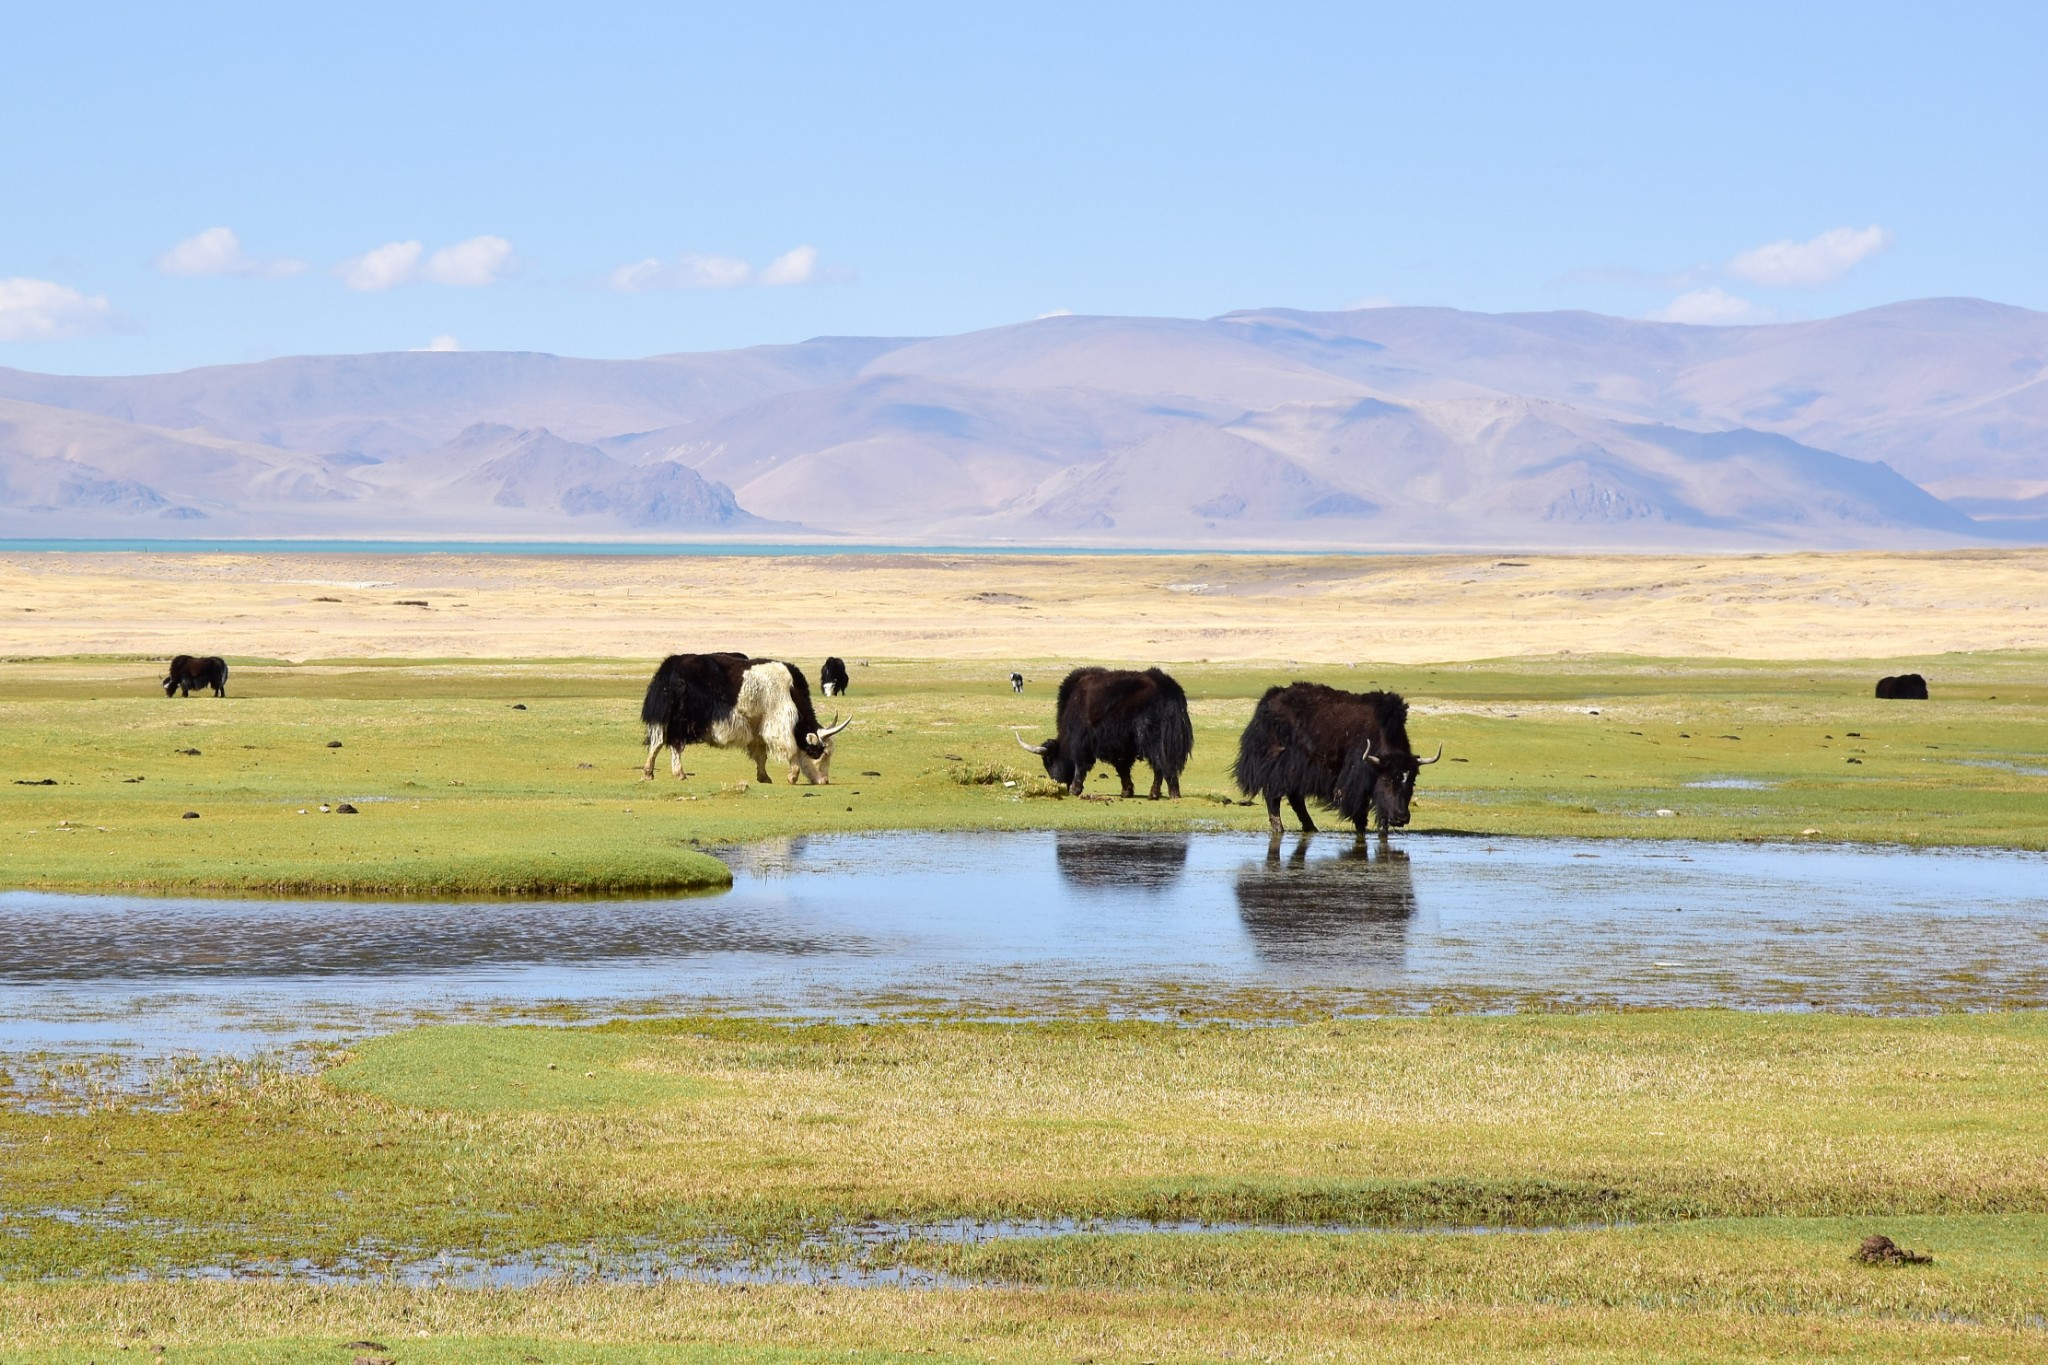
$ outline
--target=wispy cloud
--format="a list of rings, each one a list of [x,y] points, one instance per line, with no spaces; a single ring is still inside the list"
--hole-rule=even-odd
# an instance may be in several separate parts
[[[742,288],[750,285],[772,287],[843,282],[850,275],[844,270],[821,266],[818,248],[803,244],[779,256],[759,269],[743,259],[715,254],[685,253],[671,261],[652,257],[615,268],[600,280],[603,287],[612,291],[633,294],[667,290]]]
[[[260,258],[247,255],[236,233],[230,227],[220,226],[206,229],[177,243],[154,259],[155,268],[161,274],[180,277],[239,277],[265,279],[282,279],[302,274],[310,268],[306,262],[289,258]]]
[[[126,321],[114,310],[105,296],[87,295],[70,287],[30,277],[0,278],[0,342],[31,342],[68,339],[120,330]]]
[[[478,287],[498,283],[513,267],[513,245],[503,237],[484,234],[427,254],[422,243],[416,240],[389,243],[337,264],[333,273],[351,290],[374,292],[422,281],[460,287]]]
[[[1744,251],[1728,262],[1728,274],[1770,288],[1816,289],[1835,284],[1856,265],[1889,249],[1895,243],[1892,232],[1876,224],[1860,229],[1841,227],[1825,231],[1806,241],[1781,240]]]
[[[1738,325],[1769,321],[1769,314],[1751,301],[1730,293],[1718,286],[1709,286],[1681,294],[1662,308],[1647,315],[1653,320],[1703,325]]]
[[[412,348],[415,353],[428,352],[458,352],[464,350],[458,340],[451,334],[444,333],[434,337],[424,346]]]

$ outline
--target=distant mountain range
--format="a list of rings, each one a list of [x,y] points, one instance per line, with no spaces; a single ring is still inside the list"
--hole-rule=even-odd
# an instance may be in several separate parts
[[[0,536],[703,538],[839,537],[887,542],[1379,548],[1451,546],[1614,549],[1950,545],[2048,537],[2048,315],[1970,299],[1907,302],[1819,322],[1709,328],[1567,312],[1494,316],[1439,308],[1244,312],[1197,320],[1060,316],[945,339],[821,338],[795,345],[608,362],[528,353],[411,353],[295,358],[142,377],[62,377],[0,369]]]

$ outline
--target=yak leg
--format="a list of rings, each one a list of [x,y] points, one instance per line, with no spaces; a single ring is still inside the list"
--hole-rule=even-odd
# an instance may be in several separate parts
[[[1156,801],[1161,798],[1162,777],[1155,768],[1148,799]]]
[[[1269,820],[1269,826],[1271,834],[1277,845],[1277,841],[1283,832],[1283,827],[1280,814],[1280,797],[1276,795],[1270,795],[1266,798]]]
[[[1301,795],[1291,793],[1288,797],[1289,802],[1300,823],[1301,830],[1304,834],[1317,832],[1317,827],[1312,820]]]
[[[671,764],[672,776],[678,780],[684,779],[687,775],[684,770],[684,745],[675,743],[671,748]]]
[[[768,754],[767,746],[763,741],[756,739],[748,745],[748,755],[754,759],[757,771],[757,781],[765,785],[772,785],[772,779],[767,770],[766,761]]]
[[[1132,798],[1136,795],[1132,779],[1132,762],[1126,762],[1115,766],[1121,785],[1121,796],[1125,798]]]
[[[654,776],[654,765],[657,756],[665,744],[665,738],[651,733],[646,760],[643,766],[643,780],[651,780]]]

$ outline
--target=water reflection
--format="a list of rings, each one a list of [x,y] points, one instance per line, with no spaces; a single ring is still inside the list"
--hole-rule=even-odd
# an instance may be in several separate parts
[[[1185,874],[1191,842],[1186,834],[1112,835],[1081,831],[1061,831],[1056,835],[1055,862],[1063,881],[1070,887],[1122,892],[1133,890],[1157,894],[1173,887]]]
[[[1239,914],[1260,959],[1275,963],[1364,963],[1400,965],[1405,959],[1408,927],[1418,907],[1408,852],[1391,846],[1386,839],[1345,841],[1334,856],[1308,859],[1312,839],[1302,835],[1284,859],[1282,838],[1274,837],[1263,860],[1244,863],[1235,874],[1234,888]]]
[[[21,895],[0,899],[0,980],[14,983],[254,977],[335,977],[431,974],[539,963],[574,965],[731,953],[794,955],[861,950],[852,936],[748,909],[699,900],[465,904],[435,903],[237,903]]]

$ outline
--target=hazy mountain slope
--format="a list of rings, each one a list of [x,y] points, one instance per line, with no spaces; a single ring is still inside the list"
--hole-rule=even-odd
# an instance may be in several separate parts
[[[535,353],[418,352],[293,358],[134,378],[56,377],[0,369],[0,395],[172,429],[198,429],[229,438],[320,453],[347,452],[382,459],[428,450],[478,422],[547,427],[578,440],[702,419],[763,397],[847,377],[876,356],[902,343],[882,339],[819,339],[797,345],[627,361],[580,360]]]
[[[1694,327],[1567,312],[1491,316],[1438,308],[1240,312],[1209,320],[1059,316],[942,339],[821,338],[797,345],[618,362],[476,352],[307,357],[157,376],[72,379],[0,370],[0,521],[13,534],[87,534],[153,520],[171,534],[742,534],[766,525],[880,539],[1205,544],[1903,545],[2036,532],[2048,493],[2048,315],[1970,300],[1923,300],[1820,321],[1737,328]]]

